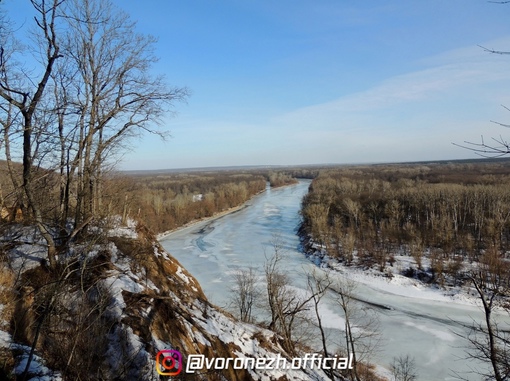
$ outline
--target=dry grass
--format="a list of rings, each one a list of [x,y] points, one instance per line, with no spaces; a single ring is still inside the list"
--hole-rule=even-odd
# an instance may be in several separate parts
[[[0,265],[0,270],[0,329],[5,330],[9,330],[9,323],[13,316],[16,297],[16,293],[14,292],[15,274],[8,268],[4,265]],[[5,380],[14,380],[12,373],[15,363],[11,350],[8,348],[0,348],[0,379]]]
[[[14,311],[14,309],[16,294],[14,291],[14,284],[16,277],[12,270],[11,270],[4,265],[0,265],[0,303],[1,307],[0,312],[0,329],[8,329],[8,323],[11,319]]]

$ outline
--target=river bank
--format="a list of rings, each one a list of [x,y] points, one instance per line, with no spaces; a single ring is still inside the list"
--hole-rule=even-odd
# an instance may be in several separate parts
[[[167,231],[160,233],[156,234],[158,241],[163,239],[169,235],[176,232],[202,223],[214,221],[227,215],[235,213],[247,207],[252,199],[264,193],[269,189],[275,190],[287,187],[294,186],[300,182],[297,178],[295,182],[287,183],[282,185],[270,186],[269,183],[265,190],[259,192],[250,197],[247,201],[239,205],[225,210],[214,214],[211,216],[198,219],[189,222],[183,225]]]
[[[459,373],[469,380],[479,380],[479,376],[467,374],[475,364],[466,360],[465,350],[469,343],[464,338],[469,332],[469,325],[476,321],[482,321],[483,315],[478,307],[461,301],[454,304],[449,296],[442,295],[436,290],[422,287],[417,283],[405,278],[395,277],[392,282],[382,276],[368,276],[353,269],[339,269],[335,271],[318,267],[304,255],[296,231],[300,221],[299,209],[302,198],[308,191],[309,182],[302,182],[298,185],[269,190],[253,198],[248,205],[237,213],[232,213],[208,222],[202,222],[170,234],[160,242],[199,282],[210,301],[219,306],[229,307],[234,274],[240,269],[253,268],[260,277],[260,286],[263,287],[263,271],[267,253],[271,252],[271,240],[276,232],[281,236],[286,253],[282,266],[293,283],[293,287],[300,292],[307,293],[306,274],[315,270],[332,272],[338,278],[345,276],[342,272],[358,280],[356,294],[364,301],[385,306],[377,309],[383,346],[380,352],[374,356],[373,362],[388,368],[393,358],[402,354],[408,354],[416,359],[420,381],[461,380],[454,373]],[[336,295],[328,293],[321,303],[321,315],[329,331],[329,345],[334,350],[342,346],[343,328],[343,314],[339,308]]]
[[[298,231],[304,255],[313,263],[322,268],[334,271],[350,279],[385,292],[390,293],[404,297],[455,303],[463,305],[483,307],[478,294],[474,288],[466,285],[447,285],[441,286],[432,282],[419,279],[417,269],[416,261],[409,255],[394,253],[392,264],[385,267],[385,271],[380,271],[376,268],[370,268],[359,266],[354,264],[348,265],[334,257],[329,255],[326,249],[316,244],[310,236],[301,227]],[[430,267],[430,260],[424,257],[421,264],[425,268]],[[405,275],[410,274],[415,276]]]
[[[158,241],[163,239],[175,232],[197,225],[204,222],[214,221],[215,220],[225,216],[239,211],[247,207],[248,203],[251,199],[257,195],[257,194],[251,198],[247,201],[240,205],[215,214],[211,216],[191,221],[183,225],[156,235]],[[262,192],[258,193],[259,194]]]

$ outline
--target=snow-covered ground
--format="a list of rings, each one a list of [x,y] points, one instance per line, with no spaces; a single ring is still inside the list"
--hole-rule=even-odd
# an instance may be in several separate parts
[[[416,279],[402,275],[403,270],[411,268],[416,269],[417,265],[412,257],[405,255],[394,255],[395,262],[393,266],[387,265],[383,272],[373,268],[369,269],[364,269],[354,266],[346,266],[339,262],[325,255],[308,255],[308,258],[322,268],[329,268],[352,280],[379,290],[404,297],[438,301],[450,303],[462,304],[472,306],[482,306],[476,292],[472,287],[466,286],[450,286],[440,287],[436,285],[424,283]],[[430,267],[428,259],[423,258],[422,265],[426,268]]]
[[[394,357],[407,353],[415,358],[419,379],[423,381],[460,380],[455,372],[472,381],[480,377],[465,373],[482,365],[466,360],[465,349],[469,343],[460,336],[467,334],[466,324],[481,320],[483,316],[474,297],[458,289],[445,290],[424,285],[398,274],[399,265],[404,269],[410,259],[403,256],[395,265],[394,277],[386,277],[375,271],[368,272],[331,263],[333,269],[320,269],[299,251],[299,240],[295,232],[300,219],[298,213],[302,196],[306,193],[309,183],[304,181],[297,185],[267,191],[251,200],[248,207],[237,213],[197,224],[172,233],[161,240],[162,245],[183,264],[186,269],[197,278],[205,293],[211,301],[221,306],[227,306],[230,298],[229,291],[233,285],[233,274],[239,268],[254,267],[261,275],[266,256],[271,254],[271,239],[276,232],[283,239],[286,252],[283,268],[292,279],[294,286],[306,292],[306,273],[314,270],[331,272],[332,276],[342,279],[346,277],[356,282],[356,297],[365,302],[363,306],[369,305],[376,311],[379,318],[382,337],[382,345],[378,355],[373,360],[382,369],[388,367]],[[330,293],[325,299],[321,307],[321,313],[328,328],[328,340],[330,348],[343,347],[343,317],[334,293]],[[500,314],[497,318],[510,322],[506,315]]]
[[[127,226],[121,226],[119,220],[109,224],[109,228],[94,228],[94,232],[106,233],[110,239],[86,246],[82,244],[72,246],[69,253],[79,266],[100,259],[103,271],[96,278],[98,289],[102,290],[106,306],[100,322],[107,328],[99,339],[106,338],[107,342],[102,363],[94,364],[105,379],[159,380],[156,353],[161,350],[182,351],[185,366],[193,355],[204,352],[209,357],[219,352],[218,358],[234,360],[234,356],[246,359],[285,359],[291,363],[272,332],[254,325],[238,322],[230,315],[210,305],[201,292],[194,278],[155,242],[150,242],[151,235],[139,228],[130,220]],[[12,247],[9,252],[12,268],[20,274],[42,264],[45,260],[46,254],[40,238],[34,229],[21,226],[13,227]],[[292,380],[317,381],[327,378],[321,369],[284,369],[273,366],[265,369],[259,366],[254,369],[248,367],[245,374],[256,380],[263,381],[280,379],[283,375]],[[0,330],[0,352],[13,353],[13,373],[19,377],[26,369],[31,348],[14,341],[8,332]],[[30,381],[63,381],[62,373],[48,369],[48,361],[41,356],[47,348],[41,338],[28,367]],[[85,298],[71,282],[62,283],[56,298],[72,312],[68,317],[78,317]],[[62,321],[62,327],[77,328],[71,322],[73,318]],[[64,328],[72,340],[76,332]],[[206,374],[203,379],[208,379],[205,368],[196,372]],[[0,325],[8,327],[9,323],[6,318]],[[80,327],[88,325],[76,320],[76,325]],[[91,350],[98,349],[94,339]],[[146,245],[141,253],[141,243]],[[224,373],[222,379],[230,379]]]

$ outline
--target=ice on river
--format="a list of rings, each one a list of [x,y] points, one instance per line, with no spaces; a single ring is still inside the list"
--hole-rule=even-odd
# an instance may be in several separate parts
[[[293,286],[306,291],[306,272],[315,267],[317,271],[323,271],[311,263],[299,250],[299,240],[296,234],[296,229],[299,223],[299,209],[302,197],[306,194],[310,181],[301,181],[297,185],[268,190],[252,199],[247,208],[211,221],[207,221],[173,232],[161,240],[162,245],[199,281],[205,293],[212,302],[221,306],[227,306],[234,272],[238,269],[252,267],[262,274],[265,260],[272,253],[271,243],[275,233],[283,240],[286,253],[283,268],[293,281]],[[373,359],[379,366],[388,367],[394,356],[408,354],[414,357],[419,375],[418,379],[423,381],[460,380],[454,373],[459,372],[465,379],[476,380],[480,377],[464,373],[479,365],[465,359],[465,349],[468,343],[458,335],[467,333],[466,325],[483,318],[480,309],[463,299],[453,299],[436,290],[421,286],[406,278],[397,278],[389,284],[386,279],[354,271],[343,274],[336,272],[336,276],[347,276],[357,283],[356,293],[360,299],[369,303],[378,313],[383,340],[381,350],[377,358]],[[335,295],[327,295],[321,308],[321,314],[329,333],[329,343],[333,348],[342,344],[343,316],[335,300]]]

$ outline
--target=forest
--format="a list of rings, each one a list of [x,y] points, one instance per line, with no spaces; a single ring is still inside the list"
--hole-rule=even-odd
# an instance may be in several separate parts
[[[233,170],[197,171],[177,171],[161,173],[125,174],[114,175],[109,178],[108,185],[112,198],[110,202],[111,207],[109,213],[114,213],[123,216],[123,220],[131,218],[141,221],[153,231],[159,233],[174,229],[193,221],[212,216],[243,204],[253,196],[265,190],[267,182],[272,187],[284,186],[296,182],[294,178],[284,170],[266,170],[254,169],[250,170],[234,169]]]
[[[510,161],[504,158],[468,161],[370,165],[325,169],[310,184],[309,193],[303,198],[301,207],[302,221],[300,232],[305,250],[308,254],[319,258],[323,265],[328,266],[333,262],[349,267],[378,272],[389,279],[396,273],[413,278],[425,284],[444,290],[456,288],[477,298],[485,317],[483,322],[473,322],[467,340],[471,349],[466,351],[468,358],[490,364],[490,372],[474,371],[478,375],[499,381],[508,379],[510,366],[508,329],[495,315],[496,311],[508,312],[510,291],[509,231],[510,225]],[[408,267],[395,266],[397,261],[401,261]]]
[[[325,246],[329,255],[348,265],[377,268],[383,272],[387,266],[392,266],[397,253],[412,256],[417,267],[409,270],[411,275],[419,275],[429,281],[443,285],[446,280],[455,283],[467,280],[466,271],[471,269],[470,264],[481,261],[489,255],[502,259],[507,259],[510,234],[510,196],[508,189],[510,182],[510,164],[507,160],[495,162],[376,165],[324,170],[311,184],[309,193],[302,202],[303,232],[310,235],[316,244]],[[430,260],[430,267],[425,269],[424,258]]]

